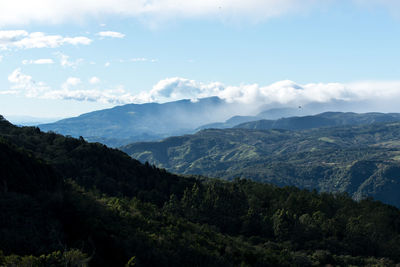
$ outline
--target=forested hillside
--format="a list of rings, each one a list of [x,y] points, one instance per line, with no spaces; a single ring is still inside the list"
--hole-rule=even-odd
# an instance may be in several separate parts
[[[283,188],[242,179],[227,182],[215,179],[174,175],[148,164],[142,164],[120,151],[96,144],[51,133],[43,133],[32,127],[15,127],[0,117],[0,266],[240,266],[319,266],[327,264],[342,266],[393,266],[400,261],[400,212],[397,208],[368,199],[356,203],[346,194],[317,193],[290,187]]]
[[[159,142],[137,143],[121,148],[127,153],[143,162],[149,162],[173,172],[185,174],[199,174],[231,180],[236,177],[247,178],[262,182],[269,182],[280,186],[293,185],[302,188],[313,189],[330,192],[347,192],[356,199],[372,196],[387,203],[400,206],[400,144],[400,123],[389,123],[321,128],[302,131],[276,130],[224,129],[210,129],[201,131],[195,134],[168,138]]]

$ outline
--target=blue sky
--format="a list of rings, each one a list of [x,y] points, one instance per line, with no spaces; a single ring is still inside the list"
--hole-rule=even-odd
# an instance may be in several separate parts
[[[65,0],[56,1],[44,0],[14,0],[0,3],[0,115],[28,115],[36,117],[67,117],[98,109],[129,103],[162,102],[185,98],[194,98],[216,95],[231,101],[274,103],[288,103],[299,99],[303,101],[356,100],[380,97],[394,99],[400,95],[400,2],[388,0],[359,1],[355,0],[303,0],[193,1],[161,0],[157,1]]]

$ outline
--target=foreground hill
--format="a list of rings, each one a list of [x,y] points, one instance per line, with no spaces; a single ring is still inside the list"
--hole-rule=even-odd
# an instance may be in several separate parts
[[[293,185],[301,188],[314,189],[331,192],[347,192],[357,199],[369,196],[400,207],[400,197],[398,193],[400,189],[400,123],[383,123],[378,124],[324,128],[302,131],[275,130],[223,129],[208,129],[195,134],[168,138],[159,142],[136,143],[123,147],[122,150],[143,162],[148,162],[177,173],[190,174],[198,174],[224,178],[230,180],[236,177],[249,178],[256,181],[267,182],[282,186],[287,185]]]
[[[283,188],[242,180],[227,182],[211,179],[177,176],[148,165],[143,165],[117,150],[52,133],[48,134],[40,132],[38,128],[27,127],[17,128],[0,117],[0,266],[227,266],[316,266],[330,264],[345,266],[354,265],[393,266],[400,261],[400,210],[370,199],[359,202],[352,201],[347,195],[320,194],[290,187]]]

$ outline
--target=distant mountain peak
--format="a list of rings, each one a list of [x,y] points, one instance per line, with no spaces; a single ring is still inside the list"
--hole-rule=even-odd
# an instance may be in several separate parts
[[[237,109],[219,97],[206,97],[194,102],[189,99],[185,99],[164,103],[129,104],[83,114],[77,117],[64,119],[54,123],[38,125],[43,131],[52,131],[66,135],[70,135],[74,137],[82,136],[89,141],[101,142],[115,147],[137,141],[147,141],[161,139],[170,136],[191,133],[198,127],[205,124],[229,118],[233,112]]]

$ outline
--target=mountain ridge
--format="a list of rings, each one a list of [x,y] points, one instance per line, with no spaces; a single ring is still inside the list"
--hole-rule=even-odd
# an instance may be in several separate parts
[[[123,147],[122,150],[143,162],[148,162],[173,172],[187,174],[197,174],[224,178],[229,180],[238,177],[247,178],[276,184],[280,186],[293,185],[301,188],[314,189],[331,192],[348,192],[356,199],[361,199],[368,196],[373,196],[385,202],[400,206],[400,198],[393,194],[391,187],[400,189],[400,182],[391,172],[397,173],[400,177],[399,163],[400,147],[400,122],[387,122],[362,125],[346,125],[331,127],[326,127],[297,131],[281,129],[260,130],[236,128],[226,129],[208,129],[200,131],[195,134],[178,137],[171,137],[158,142],[148,142],[136,143]],[[375,170],[368,174],[357,171],[358,162]],[[352,177],[358,177],[355,181]]]
[[[98,141],[111,146],[116,147],[129,142],[141,140],[155,140],[169,136],[192,132],[195,128],[209,121],[217,120],[227,117],[228,110],[232,108],[232,105],[216,97],[204,98],[194,102],[190,100],[182,100],[164,103],[129,104],[108,109],[90,112],[76,117],[64,119],[51,124],[42,124],[37,127],[44,131],[52,131],[66,135],[77,137],[82,136],[86,139],[94,142]]]
[[[262,120],[247,122],[234,126],[234,128],[255,129],[263,130],[270,129],[304,130],[309,129],[323,127],[329,127],[347,125],[357,125],[384,122],[393,122],[400,121],[400,113],[387,113],[371,112],[367,113],[341,112],[324,112],[316,115],[300,116],[282,118],[275,120]]]

